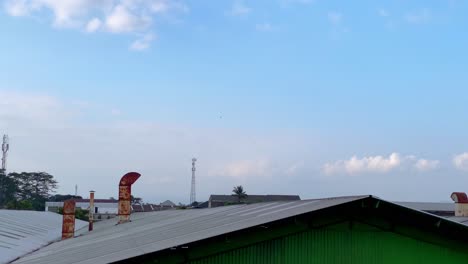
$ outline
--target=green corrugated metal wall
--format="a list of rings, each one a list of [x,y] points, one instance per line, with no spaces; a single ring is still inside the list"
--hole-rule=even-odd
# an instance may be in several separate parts
[[[363,225],[351,228],[345,225],[341,225],[323,229],[311,230],[273,240],[268,241],[188,262],[194,264],[210,264],[219,263],[228,264],[233,263],[254,264],[303,264],[313,263],[318,264],[363,264],[367,263],[384,264],[388,263],[411,264],[436,264],[468,263],[468,251],[459,251],[421,241],[394,233]]]

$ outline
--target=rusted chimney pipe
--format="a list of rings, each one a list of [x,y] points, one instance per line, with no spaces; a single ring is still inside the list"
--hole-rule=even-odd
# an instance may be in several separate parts
[[[466,217],[468,216],[468,197],[466,193],[462,192],[453,192],[451,195],[452,200],[455,202],[455,216],[459,216]]]
[[[130,220],[131,206],[131,186],[141,175],[135,172],[129,172],[122,177],[119,184],[119,206],[118,210],[119,220],[119,224],[131,221]]]
[[[67,200],[64,202],[63,213],[62,236],[62,240],[75,237],[74,236],[75,226],[75,208],[76,202],[73,200]]]
[[[87,230],[91,231],[93,230],[94,214],[94,194],[95,192],[91,190],[90,192],[90,196],[89,205],[90,207],[88,215],[89,217],[89,229]]]

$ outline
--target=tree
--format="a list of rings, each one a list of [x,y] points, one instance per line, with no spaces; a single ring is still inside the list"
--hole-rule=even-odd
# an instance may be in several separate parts
[[[65,201],[71,199],[82,199],[82,197],[81,196],[77,196],[68,194],[63,195],[59,194],[55,194],[57,195],[50,196],[48,200],[48,201],[53,202],[60,202]]]
[[[143,201],[142,198],[136,197],[135,198],[132,194],[131,196],[131,202],[132,206],[134,204],[142,204]]]
[[[243,186],[239,185],[241,186],[235,186],[233,189],[233,193],[232,195],[237,197],[238,201],[238,203],[242,203],[240,202],[247,197],[247,195],[243,188]]]
[[[12,200],[6,204],[6,208],[8,209],[23,210],[33,210],[33,206],[31,202],[32,201],[26,200],[19,201],[15,200]]]
[[[0,170],[0,208],[17,209],[24,210],[31,209],[44,211],[45,203],[51,196],[51,195],[57,187],[57,181],[50,174],[43,172],[26,172],[18,173],[14,172],[7,175],[3,170]],[[52,199],[61,199],[60,195],[58,195]]]
[[[11,203],[16,201],[16,194],[18,190],[18,187],[16,182],[15,179],[5,174],[4,170],[0,170],[0,208],[3,208],[7,206],[7,204]]]

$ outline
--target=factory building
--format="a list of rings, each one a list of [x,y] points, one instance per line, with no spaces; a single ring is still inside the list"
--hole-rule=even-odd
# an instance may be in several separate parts
[[[352,196],[296,201],[287,201],[226,206],[203,209],[173,210],[132,215],[131,222],[116,225],[113,219],[96,223],[95,230],[74,238],[55,243],[17,261],[14,263],[61,263],[195,263],[199,264],[220,263],[318,263],[326,264],[345,263],[409,263],[413,264],[448,263],[468,263],[468,226],[462,223],[378,198],[374,196]]]

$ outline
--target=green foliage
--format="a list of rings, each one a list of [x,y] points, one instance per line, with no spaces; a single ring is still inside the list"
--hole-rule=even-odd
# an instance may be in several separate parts
[[[82,197],[81,196],[77,196],[68,194],[65,195],[57,194],[56,195],[50,196],[48,200],[48,201],[53,202],[62,202],[71,199],[82,199]]]
[[[89,210],[82,209],[80,208],[76,208],[75,211],[75,218],[78,219],[85,221],[88,221],[89,219]],[[63,209],[61,206],[58,210],[58,212],[59,214],[63,214]]]
[[[15,197],[18,190],[18,188],[17,184],[14,179],[5,174],[4,170],[0,170],[0,208],[4,208],[9,203],[16,201],[16,197]]]
[[[75,211],[75,218],[78,219],[85,221],[88,221],[89,219],[89,210],[85,210],[80,208],[77,208]]]
[[[2,171],[0,171],[0,208],[17,209],[22,210],[31,209],[40,211],[44,210],[45,201],[49,199],[50,195],[57,187],[57,183],[51,174],[43,172],[26,172],[18,173],[14,172],[7,175]]]
[[[236,186],[234,187],[232,193],[233,191],[233,196],[236,196],[238,200],[238,203],[241,203],[243,199],[244,199],[248,196],[247,195],[244,189],[243,190],[243,186],[239,185],[241,186]]]
[[[20,201],[12,200],[14,201],[9,201],[6,206],[7,209],[24,210],[33,210],[33,206],[32,202],[28,200],[24,200]]]

